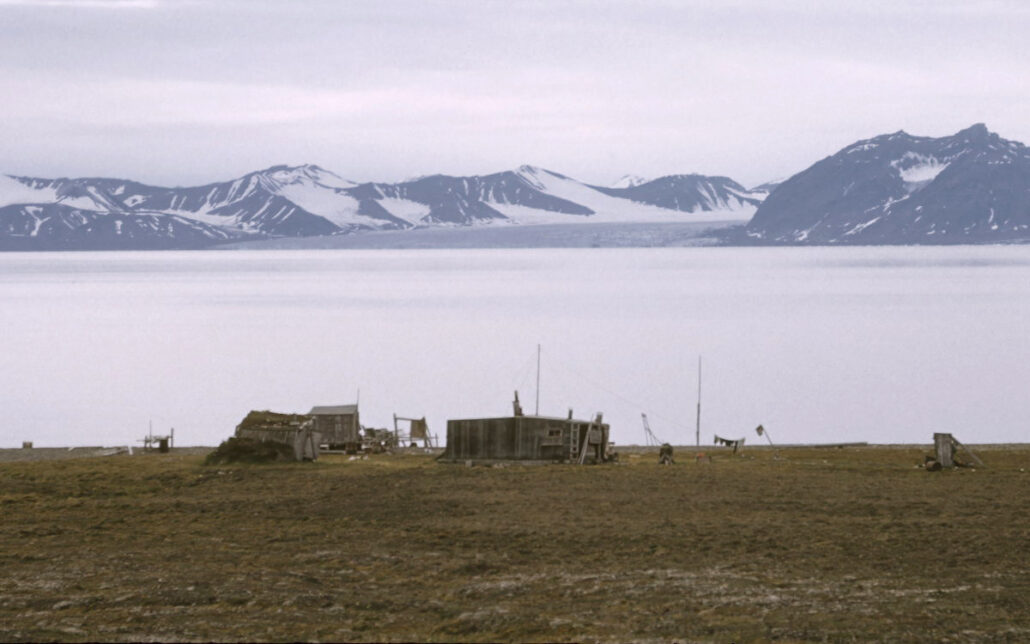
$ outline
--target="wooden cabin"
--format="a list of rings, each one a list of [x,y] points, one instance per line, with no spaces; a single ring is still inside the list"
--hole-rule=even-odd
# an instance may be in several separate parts
[[[346,405],[322,406],[314,406],[308,414],[314,419],[314,429],[322,435],[322,443],[328,445],[329,449],[341,449],[351,452],[356,452],[362,448],[361,428],[357,403]]]
[[[447,442],[445,451],[439,460],[448,462],[513,460],[520,461],[586,463],[599,463],[608,460],[609,425],[602,423],[600,413],[595,421],[572,419],[571,414],[566,418],[518,415],[510,417],[451,420],[447,422]]]

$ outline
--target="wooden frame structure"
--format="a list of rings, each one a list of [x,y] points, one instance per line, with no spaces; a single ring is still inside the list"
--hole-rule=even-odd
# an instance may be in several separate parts
[[[417,440],[422,440],[424,448],[433,448],[438,446],[438,442],[437,437],[429,432],[427,423],[425,417],[419,418],[403,417],[393,413],[394,431],[398,444],[402,446],[410,445],[415,446]],[[408,422],[408,434],[401,433],[400,422]]]

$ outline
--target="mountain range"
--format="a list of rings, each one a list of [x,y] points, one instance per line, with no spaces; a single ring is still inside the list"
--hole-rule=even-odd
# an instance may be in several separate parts
[[[309,237],[422,228],[551,224],[639,224],[720,221],[740,224],[722,238],[728,244],[921,244],[1030,242],[1030,150],[1020,142],[1005,140],[979,123],[948,137],[917,137],[901,131],[859,141],[786,179],[748,189],[726,177],[685,174],[648,179],[628,174],[611,186],[591,185],[533,165],[487,175],[465,176],[430,175],[398,183],[352,182],[316,165],[276,166],[228,181],[193,187],[160,187],[127,180],[104,178],[44,179],[0,174],[0,250],[201,248],[232,242],[288,237]]]
[[[377,230],[399,230],[436,226],[469,226],[506,224],[747,220],[768,193],[748,190],[725,176],[676,175],[625,183],[624,187],[592,186],[544,168],[529,166],[488,175],[463,177],[433,175],[399,183],[355,183],[313,164],[294,167],[276,166],[225,182],[185,188],[158,187],[127,180],[102,178],[44,179],[0,174],[0,250],[59,249],[198,248],[229,242],[274,237],[335,235]]]

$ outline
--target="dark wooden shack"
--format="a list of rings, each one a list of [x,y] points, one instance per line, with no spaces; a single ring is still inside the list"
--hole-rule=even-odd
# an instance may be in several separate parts
[[[602,423],[600,417],[594,421],[552,417],[516,415],[511,417],[449,420],[447,426],[447,442],[445,451],[439,460],[452,462],[509,460],[526,461],[586,463],[599,463],[608,459],[609,425]]]
[[[314,418],[315,430],[321,434],[323,444],[328,445],[329,449],[341,449],[356,453],[361,447],[361,428],[357,403],[347,405],[321,406],[314,406],[308,415]]]

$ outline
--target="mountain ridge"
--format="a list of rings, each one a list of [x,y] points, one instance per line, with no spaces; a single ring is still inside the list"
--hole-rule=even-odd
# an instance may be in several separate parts
[[[527,165],[486,175],[461,176],[431,175],[397,183],[351,181],[313,164],[297,166],[275,165],[227,181],[173,188],[154,186],[130,180],[99,177],[47,179],[0,174],[0,234],[4,248],[66,248],[77,243],[83,248],[165,247],[200,247],[249,238],[331,235],[377,230],[400,230],[423,227],[621,221],[690,221],[691,215],[745,220],[756,209],[760,193],[752,194],[725,177],[712,178],[711,186],[701,174],[683,185],[664,185],[682,174],[647,182],[656,196],[638,186],[621,190],[595,187],[550,170]],[[123,218],[118,226],[99,224],[104,216]],[[137,227],[126,222],[131,217],[149,218]],[[37,218],[54,219],[55,226],[41,224]],[[168,226],[153,225],[168,216]],[[85,227],[76,234],[67,230]],[[727,192],[727,181],[735,187]]]
[[[627,174],[613,186],[593,185],[539,166],[527,165],[488,174],[462,176],[431,174],[399,182],[355,182],[316,165],[275,165],[225,181],[175,188],[155,186],[131,180],[97,177],[48,179],[0,174],[0,249],[200,248],[237,241],[412,230],[416,228],[598,223],[609,224],[747,222],[722,236],[725,244],[929,244],[1030,242],[1030,150],[1020,142],[1007,140],[978,123],[945,137],[916,136],[901,130],[856,141],[790,177],[748,189],[728,177],[677,173],[649,179]]]

